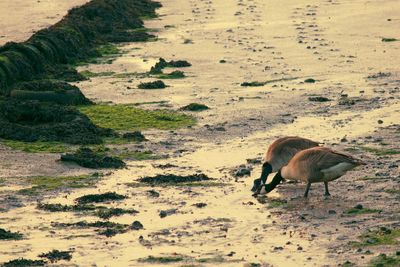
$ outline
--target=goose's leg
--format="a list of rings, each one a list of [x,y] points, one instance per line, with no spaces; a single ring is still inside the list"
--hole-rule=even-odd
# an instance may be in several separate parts
[[[312,183],[308,182],[306,188],[306,192],[305,190],[304,197],[307,198],[308,196],[308,194],[311,184]]]
[[[324,183],[325,187],[325,194],[323,195],[327,196],[331,196],[330,195],[328,188],[328,182],[325,181]]]

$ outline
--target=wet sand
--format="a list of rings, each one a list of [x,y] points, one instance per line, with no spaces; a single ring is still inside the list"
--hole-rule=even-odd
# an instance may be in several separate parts
[[[19,42],[24,41],[30,37],[34,32],[52,25],[59,21],[62,17],[66,15],[68,10],[74,7],[82,5],[90,0],[71,0],[67,1],[59,0],[45,0],[35,1],[17,0],[13,1],[5,0],[0,2],[0,46],[10,41]]]
[[[157,30],[158,41],[128,44],[122,47],[124,54],[111,64],[80,67],[95,72],[112,71],[119,73],[146,72],[159,58],[188,60],[193,66],[184,70],[188,78],[164,81],[171,86],[164,90],[131,90],[146,79],[132,75],[126,78],[111,76],[93,78],[78,84],[85,95],[98,102],[133,103],[167,100],[173,110],[192,102],[207,104],[212,109],[196,114],[198,125],[193,128],[166,132],[152,130],[143,132],[150,141],[143,146],[170,154],[170,159],[130,162],[127,169],[116,171],[102,179],[94,189],[81,189],[51,197],[44,202],[72,204],[75,198],[86,194],[113,191],[129,196],[127,200],[109,205],[140,210],[137,216],[126,215],[109,219],[115,222],[131,224],[135,219],[141,221],[145,228],[108,238],[100,236],[90,229],[68,229],[51,227],[51,222],[95,221],[95,217],[70,213],[49,213],[35,209],[36,204],[16,195],[23,207],[10,209],[0,215],[1,227],[26,234],[28,239],[0,244],[1,261],[22,257],[35,258],[38,254],[55,249],[64,250],[75,249],[71,263],[81,265],[116,266],[144,266],[137,259],[152,256],[183,254],[198,259],[222,257],[222,262],[200,263],[193,260],[190,264],[210,266],[243,266],[250,263],[261,263],[265,266],[335,266],[348,260],[363,265],[381,252],[392,253],[397,247],[369,247],[370,255],[347,244],[368,229],[381,226],[399,227],[399,198],[385,190],[399,187],[399,154],[381,156],[358,149],[364,146],[399,149],[398,127],[400,110],[399,70],[399,42],[382,42],[381,38],[399,38],[400,19],[398,1],[387,1],[383,4],[366,1],[287,1],[284,6],[280,1],[245,0],[227,1],[218,0],[182,1],[161,1],[164,7],[158,10],[160,17],[146,22],[146,27]],[[321,141],[337,149],[358,148],[351,152],[369,163],[366,167],[358,169],[331,183],[332,198],[324,199],[322,185],[313,185],[308,201],[302,198],[304,184],[283,184],[262,203],[251,197],[252,180],[259,177],[260,164],[247,164],[247,159],[261,159],[270,142],[281,135],[298,135]],[[23,177],[37,175],[64,175],[89,172],[87,169],[62,165],[54,161],[55,155],[29,155],[1,150],[8,163],[1,163],[0,177]],[[199,187],[133,187],[129,184],[144,176],[162,173],[190,174],[200,171],[222,182],[223,186]],[[347,217],[344,212],[358,204],[382,212]],[[231,175],[241,164],[253,169],[250,177],[239,178]],[[241,82],[274,81],[261,87],[241,87]],[[356,100],[353,105],[339,105],[343,93]],[[175,214],[160,219],[158,212],[173,208],[179,209]],[[307,99],[316,95],[330,98],[329,102],[312,102]],[[14,168],[23,165],[24,160],[31,164],[40,163],[41,168]],[[279,207],[270,207],[276,198],[287,202]],[[147,191],[153,189],[160,193],[160,198],[151,198]],[[158,165],[169,163],[178,166],[161,170]],[[194,208],[194,203],[207,203],[205,208]],[[156,103],[143,106],[150,109],[160,108]],[[314,78],[316,83],[304,83],[307,78]],[[4,194],[13,187],[2,188]],[[183,266],[182,261],[171,266]]]

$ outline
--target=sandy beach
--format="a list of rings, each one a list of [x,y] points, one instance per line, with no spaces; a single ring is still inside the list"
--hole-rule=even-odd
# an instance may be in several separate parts
[[[127,168],[119,170],[94,170],[60,162],[58,153],[29,153],[12,149],[0,143],[0,228],[22,232],[27,237],[21,240],[0,242],[0,263],[21,257],[35,259],[39,254],[55,249],[72,251],[72,258],[64,266],[165,266],[166,262],[145,262],[146,257],[182,257],[182,260],[168,262],[169,266],[366,266],[381,253],[393,256],[399,249],[399,236],[393,235],[394,242],[374,245],[356,246],[351,242],[361,242],[364,233],[385,227],[398,235],[400,224],[400,145],[400,41],[383,41],[390,38],[400,39],[400,6],[398,1],[304,0],[300,1],[250,0],[162,0],[157,18],[146,20],[144,25],[158,38],[154,41],[118,44],[121,54],[110,64],[94,64],[77,67],[80,72],[105,73],[76,84],[88,98],[97,103],[138,104],[142,108],[152,110],[163,108],[177,110],[190,103],[206,104],[211,109],[192,114],[197,118],[197,125],[188,128],[166,131],[151,129],[142,132],[149,141],[131,146],[141,151],[149,150],[162,157],[141,161],[127,161]],[[351,153],[367,163],[330,184],[331,198],[323,197],[323,184],[314,184],[307,199],[302,198],[305,184],[285,182],[266,197],[253,198],[250,191],[254,179],[259,178],[262,158],[270,143],[277,138],[286,135],[301,136],[322,142],[326,146]],[[112,217],[109,221],[124,224],[139,220],[145,228],[105,238],[90,228],[57,227],[56,223],[70,223],[97,220],[92,214],[68,212],[53,213],[37,209],[37,201],[72,205],[79,196],[113,191],[128,197],[122,201],[107,203],[110,207],[133,208],[140,213]],[[0,44],[10,41],[22,41],[35,31],[54,23],[66,14],[67,9],[88,1],[46,1],[27,3],[23,1],[0,1]],[[25,196],[15,193],[26,186],[22,181],[29,176],[70,176],[88,174],[96,171],[106,174],[93,187],[72,189],[36,196]],[[187,60],[192,66],[184,69],[186,78],[164,80],[168,87],[162,90],[137,90],[139,83],[154,80],[137,74],[148,72],[160,57],[170,60]],[[208,186],[152,186],[136,183],[142,177],[170,173],[184,175],[203,173],[219,182]],[[240,86],[245,82],[265,82],[262,86]],[[348,212],[359,205],[370,212]],[[251,174],[242,176],[236,174],[241,169],[247,169]],[[165,217],[160,217],[160,211],[174,210]],[[314,97],[325,97],[326,101],[315,101]],[[17,13],[3,12],[18,7]]]

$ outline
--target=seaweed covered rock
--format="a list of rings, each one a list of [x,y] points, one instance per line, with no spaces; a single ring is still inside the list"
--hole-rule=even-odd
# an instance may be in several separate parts
[[[82,93],[78,87],[69,84],[65,82],[60,81],[44,80],[36,80],[38,81],[26,82],[17,84],[11,91],[10,94],[11,97],[23,100],[37,100],[41,102],[51,102],[63,105],[83,105],[92,104],[92,102],[85,97]]]
[[[81,113],[74,108],[66,106],[62,106],[52,103],[33,101],[17,101],[9,99],[7,100],[0,100],[0,138],[30,142],[39,141],[59,141],[74,144],[97,144],[102,143],[102,137],[106,136],[110,136],[114,134],[111,130],[100,128],[93,124],[87,116]]]
[[[74,162],[83,167],[90,168],[122,168],[127,165],[121,160],[119,158],[107,156],[104,152],[96,152],[89,148],[81,147],[83,148],[78,149],[75,153],[69,154],[68,153],[61,156],[61,161]]]
[[[61,21],[50,27],[39,31],[34,34],[26,41],[22,43],[11,42],[0,48],[0,93],[7,95],[7,87],[17,82],[47,77],[46,76],[69,80],[78,80],[79,76],[69,68],[59,66],[65,64],[71,64],[96,55],[95,48],[100,44],[108,42],[144,41],[153,36],[143,31],[133,31],[132,29],[143,28],[143,22],[139,17],[148,16],[155,16],[155,8],[161,7],[159,3],[148,0],[92,0],[82,6],[71,9],[67,15]],[[67,74],[62,73],[63,69]]]
[[[196,174],[184,176],[177,175],[171,174],[168,174],[164,175],[157,175],[153,177],[144,177],[140,179],[139,178],[139,182],[146,183],[151,185],[162,184],[170,184],[183,183],[196,182],[212,180],[211,178],[204,174]]]
[[[203,104],[195,103],[191,103],[187,105],[180,108],[180,110],[189,111],[201,111],[208,110],[209,108],[209,107]]]
[[[122,137],[130,141],[139,142],[147,141],[147,140],[143,134],[139,131],[133,131],[135,132],[130,132],[124,133]]]
[[[138,87],[140,89],[162,89],[166,88],[166,84],[162,81],[160,80],[156,80],[158,81],[148,82],[144,82],[139,84]]]
[[[152,68],[151,66],[150,74],[162,74],[162,70],[165,68],[170,67],[179,68],[186,67],[190,67],[191,65],[188,61],[184,60],[180,60],[174,61],[175,60],[169,61],[167,61],[163,58],[159,58],[159,60]]]

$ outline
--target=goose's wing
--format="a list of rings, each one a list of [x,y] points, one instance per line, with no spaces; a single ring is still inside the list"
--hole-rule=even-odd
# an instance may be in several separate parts
[[[363,163],[363,162],[349,154],[342,152],[336,151],[328,148],[324,148],[322,149],[318,149],[320,153],[319,157],[315,157],[315,166],[320,170],[328,169],[341,163],[347,163],[355,166],[364,164]]]

